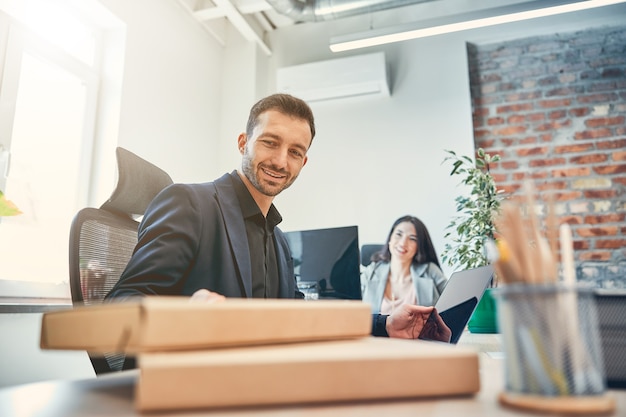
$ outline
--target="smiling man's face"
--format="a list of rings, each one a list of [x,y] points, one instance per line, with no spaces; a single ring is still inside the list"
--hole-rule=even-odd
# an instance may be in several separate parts
[[[274,197],[293,183],[307,161],[307,153],[312,140],[310,127],[306,120],[295,118],[274,110],[268,110],[260,115],[251,137],[244,134],[240,135],[238,141],[239,149],[243,156],[242,161],[242,171],[251,184],[262,194],[269,197]]]

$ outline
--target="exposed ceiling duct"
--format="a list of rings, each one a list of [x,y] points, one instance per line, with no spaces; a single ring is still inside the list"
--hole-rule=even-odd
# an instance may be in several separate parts
[[[278,12],[296,21],[303,21],[308,22],[333,20],[341,18],[359,15],[421,3],[429,2],[435,0],[325,0],[267,0],[268,3]]]

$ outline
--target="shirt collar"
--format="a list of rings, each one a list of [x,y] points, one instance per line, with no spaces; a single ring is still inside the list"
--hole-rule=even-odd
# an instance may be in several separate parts
[[[234,189],[241,207],[242,214],[245,219],[257,216],[263,216],[258,206],[240,177],[236,170],[230,174]],[[280,223],[282,222],[282,217],[276,207],[272,203],[267,215],[267,223],[271,230]]]

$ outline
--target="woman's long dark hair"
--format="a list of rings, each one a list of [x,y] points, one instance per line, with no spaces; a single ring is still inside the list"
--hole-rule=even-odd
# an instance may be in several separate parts
[[[380,251],[373,254],[371,258],[372,261],[384,261],[389,262],[391,258],[389,247],[389,241],[394,230],[400,223],[409,222],[414,225],[417,236],[417,252],[413,259],[413,264],[420,264],[432,262],[441,268],[435,249],[428,231],[423,222],[414,216],[406,215],[396,220],[392,226],[385,243],[383,247]]]

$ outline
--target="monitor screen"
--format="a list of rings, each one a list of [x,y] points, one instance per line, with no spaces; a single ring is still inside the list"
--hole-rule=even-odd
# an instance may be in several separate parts
[[[295,274],[299,284],[314,283],[321,298],[361,299],[360,276],[360,259],[357,226],[342,227],[285,232],[294,261]]]

